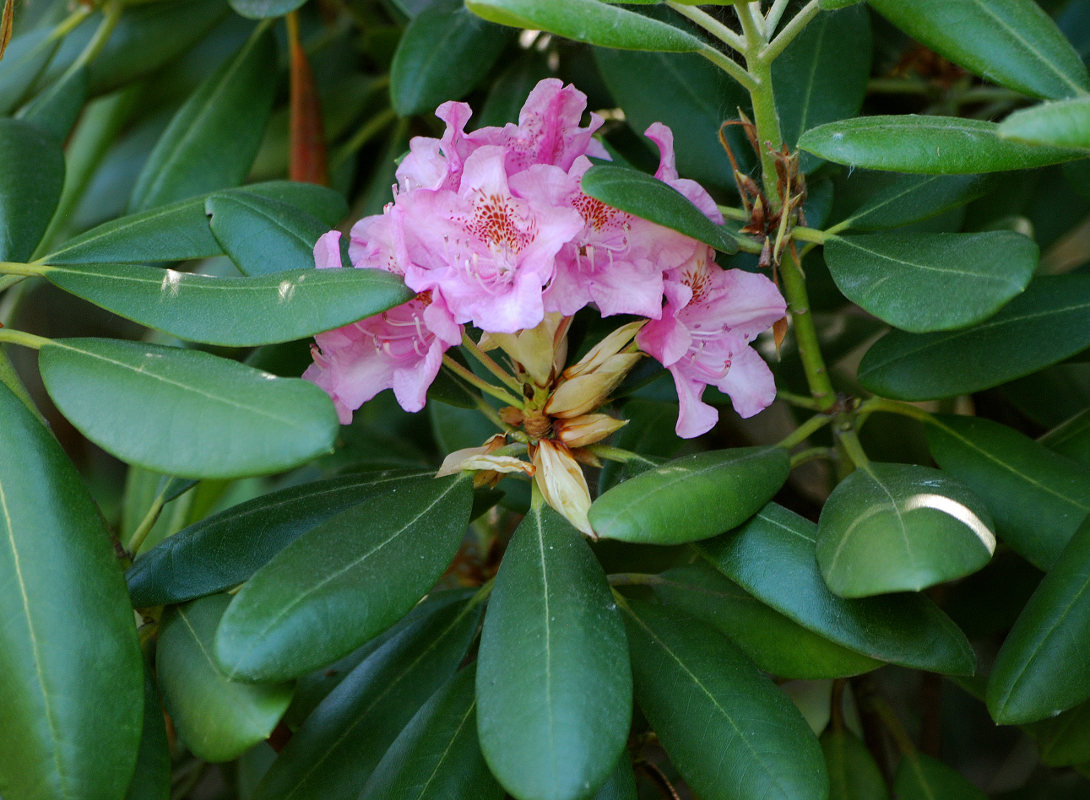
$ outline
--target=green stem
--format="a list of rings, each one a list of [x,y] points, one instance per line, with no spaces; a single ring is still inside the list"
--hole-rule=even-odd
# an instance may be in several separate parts
[[[69,68],[66,74],[70,74],[94,61],[102,51],[120,20],[125,5],[119,0],[110,0],[103,7],[104,16],[102,20],[88,44]]]
[[[607,581],[610,586],[623,586],[627,585],[644,586],[656,586],[669,583],[660,576],[656,574],[636,573],[614,573],[607,575]]]
[[[796,428],[793,432],[778,443],[777,446],[789,449],[803,442],[816,432],[826,425],[833,421],[834,417],[827,414],[819,414],[812,417]]]
[[[35,277],[43,275],[46,270],[44,265],[36,263],[10,262],[0,262],[0,273],[8,275],[24,277]]]
[[[744,54],[749,74],[755,79],[756,85],[749,90],[754,114],[754,122],[762,170],[762,180],[764,191],[771,205],[770,212],[775,213],[781,206],[774,152],[780,150],[782,143],[781,129],[775,102],[770,61],[763,60],[759,55],[767,42],[749,4],[741,3],[734,6],[746,37],[746,47]]]
[[[20,379],[3,347],[0,347],[0,382],[9,388],[39,420],[43,418],[33,399]]]
[[[793,470],[799,466],[810,461],[822,459],[823,460],[829,460],[834,457],[830,448],[826,447],[815,447],[806,449],[792,455],[790,462],[790,469]]]
[[[765,16],[765,30],[770,33],[776,30],[784,14],[788,7],[790,0],[775,0],[772,6]]]
[[[672,0],[667,0],[665,4],[676,12],[692,21],[711,35],[737,52],[743,52],[745,45],[744,39],[737,33],[706,12],[697,7],[676,2]]]
[[[781,263],[780,275],[782,287],[787,300],[800,357],[812,396],[819,410],[830,411],[836,403],[836,396],[821,352],[817,334],[810,308],[803,272],[793,253],[788,248]]]
[[[450,370],[463,380],[504,403],[522,409],[522,401],[502,389],[483,380],[449,356],[443,355],[443,364]]]
[[[824,231],[800,226],[796,226],[791,229],[792,238],[805,242],[821,245],[825,244],[827,240],[833,236],[832,229]]]
[[[818,403],[812,397],[795,394],[778,388],[776,398],[790,405],[815,411],[820,410]]]
[[[719,205],[718,209],[724,218],[744,222],[748,222],[750,218],[750,214],[743,209],[727,206]]]
[[[51,344],[53,340],[13,329],[0,329],[0,342],[8,342],[28,347],[36,350],[47,344]]]
[[[25,278],[25,276],[17,275],[6,275],[0,278],[0,292],[1,292],[17,284]]]
[[[761,52],[759,57],[763,62],[771,64],[820,11],[818,0],[810,0],[783,28]]]
[[[600,444],[593,444],[584,448],[596,456],[608,460],[624,463],[632,461],[644,461],[648,463],[653,463],[641,455],[629,450],[608,445]]]
[[[751,92],[757,88],[758,83],[753,76],[745,69],[718,50],[710,45],[704,45],[697,52],[728,74],[744,88]]]
[[[933,415],[927,411],[911,404],[880,397],[872,397],[862,403],[856,413],[859,426],[863,423],[870,414],[877,412],[883,412],[896,414],[914,419],[924,424],[928,424],[934,421]]]
[[[397,112],[390,108],[377,114],[360,127],[354,136],[339,149],[330,162],[330,168],[335,169],[341,165],[350,157],[397,119]]]
[[[505,386],[517,394],[522,392],[521,384],[484,351],[479,346],[469,335],[463,331],[462,346],[483,366],[495,377],[501,381]]]
[[[77,8],[67,17],[55,26],[48,36],[51,41],[55,40],[62,39],[70,33],[84,21],[94,10],[90,7],[79,3]]]
[[[854,425],[837,430],[837,438],[840,445],[856,467],[865,468],[870,462],[858,439]]]
[[[165,504],[164,493],[160,492],[155,498],[144,517],[135,529],[126,546],[126,550],[134,558],[154,526]]]

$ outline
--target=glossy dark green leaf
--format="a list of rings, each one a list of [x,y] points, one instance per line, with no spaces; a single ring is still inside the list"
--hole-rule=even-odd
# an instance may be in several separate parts
[[[65,172],[64,158],[59,141],[50,134],[25,121],[0,118],[0,187],[0,261],[25,261],[29,259],[48,226],[58,203],[63,187]]]
[[[983,195],[987,188],[986,180],[980,175],[898,175],[881,190],[871,196],[838,225],[855,230],[876,230],[899,227],[928,218],[965,204]],[[888,173],[870,173],[877,177]]]
[[[817,525],[775,504],[769,504],[741,529],[694,546],[717,569],[766,604],[803,626],[835,643],[875,659],[913,668],[949,674],[973,674],[976,658],[966,638],[956,625],[925,596],[909,593],[873,598],[845,599],[831,593],[820,574],[815,555]]]
[[[829,776],[830,788],[829,800],[888,800],[889,794],[882,774],[873,757],[860,739],[845,728],[827,730],[819,737]]]
[[[171,784],[171,757],[164,714],[154,675],[150,664],[145,663],[143,721],[135,769],[124,800],[169,800]]]
[[[632,763],[626,751],[620,758],[612,773],[605,783],[594,796],[593,800],[637,800],[637,787]]]
[[[253,680],[268,680],[295,677],[349,653],[405,614],[434,584],[455,555],[467,524],[472,500],[471,482],[460,475],[421,483],[363,501],[319,524],[280,551],[244,585],[225,614],[216,637],[215,656],[229,677]]]
[[[175,115],[157,143],[139,175],[129,203],[130,211],[140,211],[207,192],[239,185],[247,175],[262,138],[276,89],[276,44],[270,32],[252,38],[197,89]]]
[[[1085,702],[1052,718],[1027,726],[1026,730],[1036,741],[1041,762],[1047,765],[1056,767],[1090,763],[1090,703]]]
[[[825,10],[834,10],[854,5],[864,1],[862,0],[819,0],[819,7]]]
[[[921,753],[911,753],[903,756],[895,772],[893,788],[894,796],[900,800],[986,800],[986,795],[955,770],[938,760]]]
[[[225,278],[129,264],[81,264],[46,268],[45,277],[56,286],[145,326],[169,333],[181,339],[232,347],[252,346],[299,339],[342,326],[401,304],[414,296],[400,276],[377,269],[317,269],[313,266],[265,275]]]
[[[702,539],[724,532],[744,522],[776,493],[788,478],[789,458],[786,449],[774,447],[748,447],[694,454],[670,461],[615,486],[593,502],[589,514],[591,525],[599,537],[626,541],[659,544],[675,544]]]
[[[1068,419],[1039,438],[1037,441],[1052,451],[1068,457],[1081,463],[1090,465],[1090,407]]]
[[[208,197],[198,196],[111,220],[71,239],[42,259],[48,264],[103,263],[127,263],[176,261],[223,255],[224,249],[212,232],[205,208]],[[337,224],[348,212],[343,196],[330,189],[312,184],[284,181],[272,181],[214,193],[220,204],[228,197],[249,208],[254,200],[263,209],[266,201],[280,208],[282,204],[319,219],[327,229]]]
[[[50,30],[41,27],[13,37],[0,62],[0,114],[7,115],[17,106],[45,68],[58,47],[58,40],[50,35]]]
[[[747,93],[720,69],[700,55],[681,53],[651,53],[604,49],[595,49],[594,61],[612,96],[624,111],[626,124],[640,137],[656,120],[665,124],[673,131],[678,172],[684,177],[699,181],[705,187],[733,191],[734,185],[728,160],[718,138],[721,123],[727,118],[735,118],[739,107],[747,109],[750,103]],[[728,126],[724,131],[743,172],[752,166],[754,157],[740,126]]]
[[[203,37],[229,11],[224,0],[161,0],[153,3],[139,3],[127,8],[105,43],[101,53],[91,64],[91,94],[96,95],[130,84],[178,58]],[[81,26],[70,47],[66,40],[65,47],[69,56],[75,58],[103,22],[101,14],[94,14]],[[68,65],[59,55],[52,68]],[[78,33],[83,33],[86,39],[79,39]]]
[[[638,50],[680,52],[696,52],[706,47],[699,39],[671,25],[595,0],[553,0],[547,4],[535,0],[467,0],[466,7],[486,20],[515,27],[541,30],[581,42],[607,47]]]
[[[1043,719],[1090,699],[1090,663],[1083,656],[1090,632],[1090,523],[1084,520],[1029,600],[997,655],[988,683],[987,704],[992,717],[1000,724],[1022,723]]]
[[[784,142],[793,148],[802,132],[821,124],[856,116],[861,108],[871,67],[871,30],[869,18],[865,8],[856,8],[837,13],[823,13],[814,18],[775,60],[772,69],[776,106]],[[804,153],[799,165],[803,172],[810,172],[817,164],[816,158]]]
[[[140,740],[143,702],[143,664],[118,562],[102,517],[57,441],[6,386],[0,385],[0,544],[0,701],[4,723],[0,728],[0,783],[6,796],[16,800],[55,800],[61,798],[112,800],[121,797],[131,778]]]
[[[827,160],[860,168],[943,175],[980,173],[1033,168],[1086,157],[1082,150],[1021,143],[1000,137],[998,123],[955,117],[900,115],[862,117],[825,124],[805,132],[799,139],[799,148]]]
[[[916,591],[978,571],[991,559],[996,543],[992,522],[984,503],[964,484],[942,471],[917,465],[870,462],[859,467],[836,487],[823,507],[819,521],[816,556],[827,586],[840,597],[861,597],[903,591]]]
[[[1083,97],[1046,103],[1015,112],[1000,123],[999,136],[1024,142],[1054,146],[1083,148],[1090,151],[1090,97]]]
[[[322,702],[295,733],[262,780],[255,795],[263,800],[356,800],[374,768],[419,708],[454,674],[476,631],[482,606],[472,603],[449,605],[406,626],[360,663]]]
[[[988,80],[1030,95],[1053,98],[1070,97],[1090,90],[1090,79],[1085,66],[1075,50],[1043,9],[1034,0],[917,0],[907,3],[897,0],[870,0],[869,4],[895,25],[936,52]]]
[[[624,629],[602,569],[583,538],[566,520],[546,505],[531,509],[515,533],[502,561],[485,619],[478,658],[477,684],[479,741],[489,768],[506,789],[518,797],[552,800],[582,798],[603,784],[613,769],[627,739],[631,715],[631,686]]]
[[[994,518],[999,537],[1027,560],[1044,570],[1050,569],[1078,526],[1090,511],[1090,479],[1085,466],[1049,450],[1023,434],[993,421],[971,417],[939,415],[927,427],[927,438],[933,456],[942,469],[960,479],[985,501]]]
[[[893,331],[874,344],[863,357],[859,367],[859,378],[865,387],[878,394],[905,400],[935,399],[974,392],[1010,381],[1056,363],[1090,346],[1090,276],[1081,274],[1035,278],[1025,291],[985,322],[970,328],[954,331],[917,334]]]
[[[661,601],[711,625],[729,637],[762,671],[785,678],[816,679],[856,675],[882,666],[881,662],[840,646],[804,628],[758,600],[706,563],[694,563],[663,572],[652,585],[656,596]]]
[[[402,116],[434,111],[442,102],[460,99],[473,89],[490,70],[511,37],[508,29],[489,23],[469,12],[461,0],[441,0],[431,4],[411,20],[400,40],[392,63],[390,75],[390,95],[393,107]]]
[[[988,318],[1027,286],[1037,266],[1038,248],[1031,238],[1009,231],[991,231],[982,233],[876,234],[832,237],[823,250],[830,273],[844,295],[865,310],[900,329],[916,333],[965,327]]]
[[[792,701],[774,686],[729,640],[705,624],[659,606],[633,602],[624,617],[630,644],[636,699],[674,765],[697,795],[706,800],[732,800],[737,797],[794,800],[819,799],[828,797],[828,781],[818,742]]]
[[[194,755],[203,760],[213,762],[233,760],[253,745],[267,738],[287,708],[294,688],[291,683],[251,684],[229,680],[216,665],[211,653],[216,627],[232,598],[219,593],[167,610],[161,623],[156,651],[156,666],[163,697],[179,738]]]
[[[56,83],[48,87],[22,108],[17,116],[47,132],[60,142],[64,142],[75,124],[87,99],[89,84],[87,68],[82,67],[66,75]]]
[[[581,179],[581,187],[584,192],[608,205],[680,232],[726,253],[738,252],[738,244],[724,226],[714,223],[676,189],[649,175],[626,167],[606,165],[597,165],[588,170]]]
[[[302,6],[306,0],[229,0],[230,6],[235,12],[244,17],[255,19],[272,18],[282,16]]]
[[[162,473],[190,477],[233,477],[286,470],[330,450],[339,427],[334,409],[326,394],[308,381],[280,378],[204,352],[141,343],[99,339],[55,340],[41,348],[38,362],[46,389],[62,414],[87,437],[121,459]]]
[[[239,585],[285,547],[304,533],[333,516],[362,501],[402,490],[413,491],[418,485],[431,481],[434,473],[430,470],[425,472],[393,471],[357,473],[293,486],[252,499],[204,519],[171,536],[136,560],[126,575],[133,606],[140,607],[177,603]]]
[[[475,682],[475,664],[470,664],[438,690],[419,710],[398,736],[371,775],[361,794],[371,800],[438,800],[442,798],[473,798],[477,800],[499,800],[505,793],[489,771],[480,750],[477,737]]]
[[[208,223],[213,235],[241,272],[247,276],[279,272],[314,265],[313,249],[318,238],[329,230],[328,224],[286,203],[273,199],[235,191],[212,194],[206,201],[205,210],[211,216]]]

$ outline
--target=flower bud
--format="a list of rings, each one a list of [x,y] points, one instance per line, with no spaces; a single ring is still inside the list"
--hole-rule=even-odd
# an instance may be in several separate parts
[[[618,354],[629,344],[639,331],[648,321],[640,320],[622,326],[609,334],[589,351],[580,361],[565,370],[563,374],[565,378],[571,379],[583,374],[601,369],[610,359]]]
[[[639,353],[621,353],[599,360],[594,369],[586,369],[571,377],[564,377],[552,394],[545,407],[546,413],[555,418],[571,418],[583,415],[596,409],[608,402],[611,394],[641,357]]]
[[[484,351],[498,347],[522,367],[534,383],[541,387],[545,387],[566,356],[566,334],[571,319],[556,312],[546,314],[542,322],[534,328],[522,330],[514,334],[485,332],[479,344]]]
[[[606,414],[587,414],[568,419],[558,419],[553,426],[555,437],[570,448],[580,448],[600,441],[627,424],[628,420],[619,420]]]
[[[535,472],[535,480],[546,502],[561,514],[577,529],[592,538],[596,538],[589,522],[588,516],[591,500],[586,480],[581,468],[565,445],[546,439],[539,442],[533,457]]]

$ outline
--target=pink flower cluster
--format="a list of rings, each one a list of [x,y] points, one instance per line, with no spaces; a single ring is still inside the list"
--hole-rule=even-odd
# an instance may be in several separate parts
[[[419,411],[442,362],[443,351],[460,343],[465,323],[491,333],[513,333],[538,326],[550,311],[570,315],[593,303],[602,315],[627,314],[649,319],[637,340],[640,347],[671,370],[682,407],[676,431],[686,439],[707,432],[717,421],[717,411],[700,400],[705,385],[713,385],[730,395],[738,413],[745,417],[764,409],[776,395],[771,371],[747,343],[784,315],[785,303],[773,283],[761,275],[718,268],[712,248],[679,233],[605,205],[581,192],[580,178],[592,166],[588,157],[609,158],[593,135],[603,121],[592,112],[588,126],[580,127],[586,95],[554,78],[541,81],[530,94],[516,124],[465,131],[472,110],[465,103],[447,102],[436,111],[447,127],[441,139],[417,137],[399,167],[393,202],[379,215],[363,218],[351,228],[348,254],[354,267],[383,269],[402,276],[416,298],[382,314],[318,336],[313,365],[303,375],[331,394],[342,422],[350,422],[353,411],[384,388],[392,388],[399,403],[408,411]],[[657,122],[646,131],[661,153],[656,177],[681,192],[717,224],[723,221],[711,196],[695,182],[679,178],[675,168],[671,130]],[[318,268],[340,267],[339,232],[330,231],[314,247]]]

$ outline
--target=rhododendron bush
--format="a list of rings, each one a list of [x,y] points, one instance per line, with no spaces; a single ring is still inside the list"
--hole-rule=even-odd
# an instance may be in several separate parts
[[[1090,371],[1090,8],[1084,0],[765,0],[750,2],[544,0],[1,0],[0,66],[0,795],[7,800],[327,799],[706,800],[1086,797],[1090,767]]]

